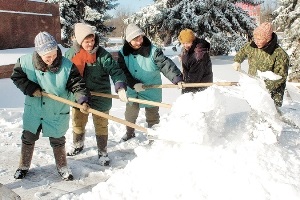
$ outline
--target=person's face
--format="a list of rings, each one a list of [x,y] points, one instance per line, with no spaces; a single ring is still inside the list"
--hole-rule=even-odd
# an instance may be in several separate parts
[[[95,42],[95,36],[93,35],[89,35],[91,36],[87,36],[83,41],[81,45],[84,50],[89,51],[93,50],[93,49]]]
[[[57,56],[57,50],[54,50],[46,54],[41,56],[42,60],[48,65],[51,65],[56,58]]]
[[[136,50],[138,49],[142,46],[143,40],[143,36],[141,35],[139,36],[138,36],[132,40],[130,42],[131,47]]]
[[[193,43],[191,42],[186,42],[182,43],[183,46],[186,51],[188,51],[191,47]]]
[[[254,35],[253,39],[258,48],[263,48],[268,42],[265,38],[259,35]]]

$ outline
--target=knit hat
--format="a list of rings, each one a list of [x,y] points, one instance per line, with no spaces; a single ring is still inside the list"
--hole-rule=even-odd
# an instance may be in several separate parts
[[[81,45],[84,39],[89,35],[91,35],[91,34],[95,36],[95,32],[92,26],[89,25],[84,23],[76,23],[74,29],[75,29],[74,31],[75,37],[78,43],[79,44]]]
[[[272,38],[273,29],[271,23],[267,22],[265,22],[263,23],[256,28],[254,29],[253,33],[254,37],[256,36],[260,36],[266,39],[267,42],[269,42]]]
[[[137,25],[133,24],[129,24],[126,29],[125,34],[126,32],[125,38],[127,42],[129,42],[138,36],[142,35],[143,37],[145,34]]]
[[[189,29],[185,29],[181,31],[178,37],[178,39],[180,42],[181,43],[191,43],[195,40],[195,36],[193,31]]]
[[[46,54],[54,50],[57,50],[58,46],[56,41],[55,41],[54,37],[47,32],[39,32],[41,33],[37,34],[34,41],[35,45],[35,49],[37,53],[41,56]]]

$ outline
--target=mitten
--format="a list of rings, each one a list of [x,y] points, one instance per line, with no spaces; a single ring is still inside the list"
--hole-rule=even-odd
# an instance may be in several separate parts
[[[32,95],[35,97],[41,97],[42,95],[41,91],[39,90],[41,89],[37,89],[37,91],[36,89]]]
[[[82,106],[82,108],[80,108],[80,111],[85,114],[86,114],[90,113],[88,112],[89,106],[87,103],[83,103]]]
[[[144,84],[140,83],[138,83],[134,85],[134,88],[136,92],[138,92],[145,91],[144,87],[143,89]]]
[[[118,92],[119,98],[122,102],[126,102],[127,104],[128,100],[125,89],[123,88],[121,89],[119,89]]]
[[[183,89],[184,87],[183,86],[184,82],[182,81],[181,81],[177,83],[179,89]]]
[[[241,64],[237,62],[234,62],[232,65],[233,69],[236,71],[240,71],[241,69]]]

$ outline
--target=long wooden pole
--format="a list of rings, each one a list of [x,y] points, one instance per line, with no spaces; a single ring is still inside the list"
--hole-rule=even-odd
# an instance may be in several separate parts
[[[129,96],[128,101],[138,103],[151,105],[156,106],[168,108],[171,108],[172,106],[173,105],[162,103],[152,101],[144,100],[134,98],[130,98]],[[108,98],[112,98],[119,99],[119,96],[117,95],[108,94],[104,93],[92,92],[90,93],[95,96],[99,96]]]
[[[182,86],[183,88],[192,87],[208,87],[213,85],[224,86],[237,86],[238,84],[238,82],[214,82],[212,83],[183,83]],[[179,85],[171,84],[164,84],[162,85],[144,85],[143,87],[144,89],[157,88],[180,88],[180,86]]]
[[[113,116],[107,114],[96,110],[91,108],[90,107],[87,111],[91,113],[107,119],[123,124],[130,127],[141,131],[146,133],[148,132],[146,128],[142,127],[127,121]],[[83,106],[79,104],[69,100],[59,97],[55,95],[43,92],[42,93],[43,97],[44,96],[52,99],[69,105],[73,107],[80,108],[78,109],[83,108]]]

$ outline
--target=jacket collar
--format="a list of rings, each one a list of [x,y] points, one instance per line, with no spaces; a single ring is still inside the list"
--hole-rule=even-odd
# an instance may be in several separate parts
[[[206,50],[204,51],[209,51],[210,49],[210,43],[203,39],[201,39],[197,37],[196,38],[193,42],[191,47],[188,51],[187,53],[189,54],[193,54],[194,53],[196,48],[199,49],[203,49],[203,51]]]
[[[270,42],[265,46],[262,48],[260,49],[262,50],[270,55],[272,55],[275,50],[277,47],[278,46],[277,41],[277,36],[274,32],[272,34],[272,38]],[[254,41],[251,41],[250,46],[254,48],[258,48]]]
[[[58,46],[57,55],[57,56],[53,62],[52,65],[48,66],[42,59],[36,51],[34,51],[33,56],[33,62],[36,69],[44,72],[49,71],[55,73],[56,73],[60,70],[62,61],[62,53],[59,47]]]
[[[151,43],[149,39],[145,36],[143,38],[143,42],[141,48],[140,48],[136,50],[131,47],[129,43],[125,40],[124,47],[123,45],[123,50],[124,56],[129,56],[129,54],[137,55],[138,54],[144,57],[149,57],[151,48]]]

